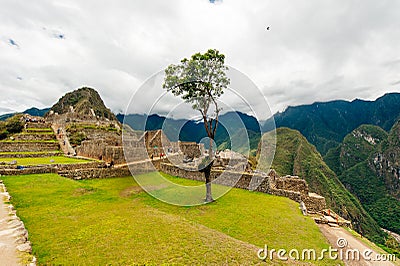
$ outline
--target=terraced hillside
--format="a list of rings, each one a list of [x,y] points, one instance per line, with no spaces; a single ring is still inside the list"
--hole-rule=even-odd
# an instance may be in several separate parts
[[[51,155],[60,155],[60,146],[52,129],[50,124],[46,123],[32,122],[27,122],[25,126],[24,130],[20,133],[15,134],[4,140],[0,141],[0,158],[11,158],[34,157],[45,157]]]

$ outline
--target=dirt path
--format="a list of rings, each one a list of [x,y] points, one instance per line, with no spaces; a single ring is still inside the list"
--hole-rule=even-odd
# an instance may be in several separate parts
[[[14,230],[15,230],[12,226],[9,221],[10,220],[9,211],[7,206],[4,202],[4,195],[1,186],[0,188],[0,265],[20,265],[19,260],[17,254],[17,249],[16,238],[14,235]]]
[[[331,227],[325,224],[320,224],[319,227],[321,231],[328,240],[332,248],[336,248],[339,250],[338,255],[342,249],[343,253],[343,260],[346,265],[356,266],[373,265],[399,265],[395,261],[395,264],[389,261],[377,261],[379,260],[383,260],[383,258],[381,259],[378,257],[382,254],[374,250],[360,239],[352,235],[351,233],[340,227]],[[359,260],[353,259],[353,255],[351,255],[350,250],[356,250],[360,251]],[[368,256],[372,260],[364,259],[363,253],[367,250],[371,250]],[[346,256],[346,251],[348,251],[349,256]],[[341,248],[337,245],[340,244]]]

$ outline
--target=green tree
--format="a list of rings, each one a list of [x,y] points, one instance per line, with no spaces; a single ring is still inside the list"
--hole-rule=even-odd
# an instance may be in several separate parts
[[[230,82],[229,78],[225,75],[228,68],[224,64],[225,56],[214,49],[209,49],[205,54],[197,53],[192,55],[190,59],[185,58],[181,60],[181,63],[176,65],[170,64],[165,71],[165,76],[163,88],[172,93],[176,96],[180,96],[184,101],[191,104],[193,109],[199,111],[203,119],[205,129],[210,141],[208,156],[202,163],[202,172],[204,172],[206,185],[206,197],[205,201],[209,202],[213,201],[211,190],[211,179],[210,175],[214,157],[212,147],[218,125],[218,119],[221,109],[218,105],[218,99],[224,92]]]
[[[6,128],[6,123],[2,121],[0,121],[0,140],[7,138],[8,134],[9,134]]]
[[[7,119],[6,121],[6,125],[5,125],[7,132],[12,133],[17,133],[21,132],[24,127],[24,123],[21,121],[22,117],[22,115],[16,115],[12,117]]]

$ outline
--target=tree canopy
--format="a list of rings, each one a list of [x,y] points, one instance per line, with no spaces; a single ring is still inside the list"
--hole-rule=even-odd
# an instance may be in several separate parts
[[[172,64],[165,70],[165,78],[163,88],[171,92],[176,96],[180,96],[184,101],[191,104],[193,109],[198,110],[201,114],[205,123],[205,128],[209,137],[214,139],[215,134],[218,123],[218,116],[221,109],[218,104],[218,98],[224,93],[224,89],[228,87],[230,81],[225,72],[229,68],[224,65],[225,56],[214,49],[209,49],[205,54],[197,53],[192,55],[190,59],[185,58],[181,60],[181,63],[176,65]]]

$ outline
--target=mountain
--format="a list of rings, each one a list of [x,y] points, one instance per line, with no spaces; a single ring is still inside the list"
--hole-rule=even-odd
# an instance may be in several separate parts
[[[383,243],[384,239],[384,234],[380,229],[378,225],[363,207],[356,197],[355,197],[345,188],[336,175],[326,164],[317,149],[311,144],[307,140],[300,132],[287,128],[278,128],[276,131],[276,150],[274,159],[271,168],[276,170],[279,175],[296,175],[306,180],[309,186],[310,191],[317,193],[325,197],[328,206],[341,216],[352,221],[357,231],[362,232],[365,236],[378,242]],[[271,131],[263,135],[262,140],[264,143],[273,136]],[[262,166],[266,162],[259,161],[261,169],[266,170],[268,166]]]
[[[259,123],[255,117],[239,112],[229,112],[219,116],[219,123],[216,134],[215,141],[217,145],[220,149],[224,149],[229,148],[241,152],[246,153],[248,152],[247,143],[247,139],[249,139],[250,148],[255,154],[261,134],[261,131]],[[190,120],[181,119],[177,120],[160,116],[155,114],[151,115],[130,114],[128,115],[118,114],[117,119],[122,123],[126,123],[135,130],[152,130],[163,129],[168,138],[173,141],[181,140],[182,141],[192,141],[199,142],[207,136],[203,122]]]
[[[377,125],[388,132],[400,116],[400,110],[399,106],[400,98],[400,93],[389,93],[373,101],[366,101],[357,99],[351,102],[342,100],[326,102],[318,102],[308,105],[304,105],[293,107],[288,107],[284,112],[275,114],[273,117],[266,121],[262,128],[264,132],[271,130],[273,125],[273,120],[275,120],[276,127],[288,127],[300,131],[307,139],[311,143],[315,145],[320,153],[324,155],[332,148],[337,147],[342,141],[345,136],[353,130],[363,124]]]
[[[81,88],[73,91],[66,94],[55,104],[51,107],[51,111],[59,114],[72,113],[79,117],[96,117],[101,119],[105,119],[117,121],[115,116],[105,105],[98,92],[91,88],[85,87]]]
[[[33,107],[21,112],[24,114],[29,114],[33,116],[42,116],[42,117],[51,109],[49,108],[39,109],[34,107]],[[8,118],[9,118],[13,116],[18,113],[10,113],[6,114],[0,115],[0,121],[4,121]]]
[[[364,125],[360,127],[348,134],[338,148],[330,150],[326,156],[326,161],[338,174],[340,179],[347,189],[351,192],[358,198],[365,208],[378,223],[381,227],[400,234],[400,120],[393,127],[388,134],[382,129],[376,126]]]
[[[335,148],[330,149],[326,155],[324,156],[324,160],[335,173],[339,175],[344,171],[349,169],[357,164],[366,160],[374,150],[378,144],[387,139],[388,133],[381,128],[377,126],[371,125],[361,125],[350,133],[345,137],[342,143]]]
[[[23,112],[25,114],[29,114],[33,116],[39,116],[43,117],[49,110],[50,112],[50,108],[39,109],[34,107],[28,109]]]

